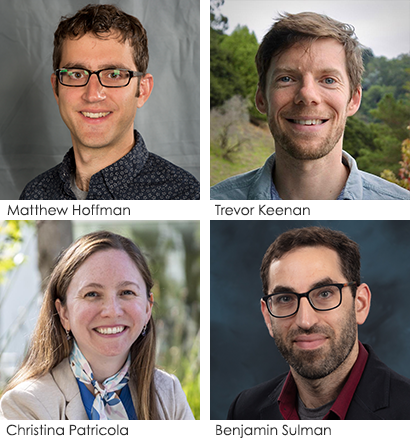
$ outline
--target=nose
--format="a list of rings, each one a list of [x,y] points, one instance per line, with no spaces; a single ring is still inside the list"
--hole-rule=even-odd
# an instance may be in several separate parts
[[[305,76],[301,81],[300,85],[295,96],[294,103],[297,104],[311,105],[315,105],[320,103],[320,97],[318,87],[316,82],[313,77]]]
[[[104,299],[101,312],[102,317],[112,317],[110,318],[121,316],[123,315],[123,310],[120,303],[119,299],[115,297],[111,297],[113,298]]]
[[[301,328],[306,330],[310,328],[318,322],[318,315],[316,311],[312,307],[307,298],[301,298],[299,308],[295,316],[295,323]]]
[[[97,75],[93,74],[90,78],[88,84],[84,88],[83,99],[88,102],[96,102],[103,101],[106,97],[105,88],[101,84]]]

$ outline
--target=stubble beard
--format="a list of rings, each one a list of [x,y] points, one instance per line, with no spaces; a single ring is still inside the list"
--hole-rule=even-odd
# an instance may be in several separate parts
[[[294,138],[282,131],[275,117],[270,116],[268,122],[270,130],[275,142],[276,147],[281,149],[294,159],[303,161],[312,160],[316,160],[326,156],[333,150],[340,140],[343,135],[346,123],[346,117],[342,119],[338,125],[331,134],[327,134],[326,138],[319,138],[315,146],[313,140],[306,141],[303,137],[300,139]]]
[[[277,347],[284,358],[287,362],[301,377],[312,380],[321,379],[327,376],[333,372],[346,360],[354,346],[356,341],[356,332],[357,326],[355,313],[352,311],[344,324],[338,337],[332,328],[323,326],[314,326],[307,330],[297,329],[289,332],[285,340],[275,327],[272,326],[273,336]],[[329,344],[329,347],[322,347],[312,350],[302,350],[295,347],[292,341],[299,335],[308,335],[313,333],[321,334],[329,338],[324,344]]]

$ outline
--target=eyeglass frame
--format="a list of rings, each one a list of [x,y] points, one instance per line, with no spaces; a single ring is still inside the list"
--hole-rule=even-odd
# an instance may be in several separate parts
[[[307,298],[308,302],[314,310],[319,311],[328,311],[333,310],[337,308],[341,305],[342,301],[342,289],[345,287],[350,287],[356,285],[356,282],[351,282],[347,283],[332,283],[319,286],[315,287],[311,289],[307,292],[302,294],[294,292],[279,292],[263,296],[261,299],[265,302],[267,309],[271,316],[275,317],[280,319],[289,317],[294,315],[298,312],[300,305],[300,301],[302,297]],[[320,309],[315,307],[312,303],[310,299],[309,294],[314,290],[330,286],[334,286],[338,287],[340,294],[340,300],[337,306],[327,309]],[[296,296],[298,300],[297,308],[292,314],[281,316],[274,315],[269,306],[268,301],[270,298],[276,295],[280,295],[281,294],[291,294]]]
[[[90,79],[93,74],[97,75],[98,80],[102,87],[111,88],[120,88],[127,87],[130,83],[131,79],[134,77],[141,77],[145,74],[142,72],[134,71],[122,68],[118,69],[110,68],[101,69],[96,71],[92,71],[88,69],[81,67],[77,67],[67,68],[63,67],[55,70],[55,74],[60,84],[67,87],[84,87],[89,84]],[[99,74],[107,70],[123,70],[129,73],[129,78],[127,84],[120,86],[107,86],[103,84],[100,78]],[[86,83],[82,85],[73,85],[65,84],[61,81],[60,76],[60,72],[64,70],[68,70],[71,69],[83,70],[89,73],[89,75]]]

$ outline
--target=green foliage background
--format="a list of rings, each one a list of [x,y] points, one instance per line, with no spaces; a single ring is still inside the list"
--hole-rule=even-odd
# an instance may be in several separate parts
[[[410,54],[402,54],[396,58],[376,57],[371,49],[365,49],[363,54],[365,70],[363,78],[363,93],[362,104],[358,112],[352,117],[348,118],[344,138],[344,149],[356,159],[360,169],[378,175],[387,170],[398,176],[403,166],[407,168],[407,164],[401,164],[402,156],[402,143],[409,138],[410,103]],[[247,100],[250,121],[257,125],[266,120],[255,108],[254,99],[258,78],[254,60],[259,45],[255,34],[245,26],[238,26],[229,36],[226,32],[228,28],[228,19],[219,13],[218,9],[225,0],[211,0],[210,27],[211,58],[210,63],[211,78],[210,97],[211,108],[224,112],[223,107],[233,96],[238,95]],[[245,162],[253,147],[249,145],[237,154],[236,160],[230,156],[229,163],[218,150],[217,138],[211,137],[211,156],[212,168],[211,185],[234,174],[235,162]],[[267,156],[256,161],[248,170],[261,166]],[[269,140],[271,144],[266,148],[273,148],[273,141]],[[225,169],[226,173],[220,173],[220,169]]]
[[[152,290],[155,301],[153,311],[157,335],[157,366],[172,374],[176,375],[180,381],[196,420],[200,418],[200,238],[199,221],[163,221],[109,222],[89,221],[87,222],[71,222],[75,239],[87,233],[103,229],[112,231],[131,238],[139,247],[146,256],[155,283]],[[16,255],[22,252],[22,229],[25,224],[31,225],[31,234],[36,236],[37,230],[35,222],[14,221],[2,221],[0,225],[0,280],[5,280],[12,275],[17,264],[21,264],[25,260],[16,261]],[[0,335],[0,359],[3,351],[13,351],[13,341],[7,341],[4,335]],[[39,296],[39,286],[30,286],[25,294]],[[14,292],[3,289],[0,296],[0,310],[5,297]]]

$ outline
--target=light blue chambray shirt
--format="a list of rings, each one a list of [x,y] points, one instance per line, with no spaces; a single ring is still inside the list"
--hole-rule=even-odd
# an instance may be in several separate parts
[[[229,178],[217,184],[211,188],[210,194],[211,200],[271,200],[276,197],[272,197],[272,173],[275,162],[275,153],[273,153],[261,168]],[[393,183],[387,181],[379,177],[358,169],[356,160],[343,150],[343,163],[349,167],[350,173],[345,186],[339,198],[341,200],[409,200],[411,195],[409,191]]]

